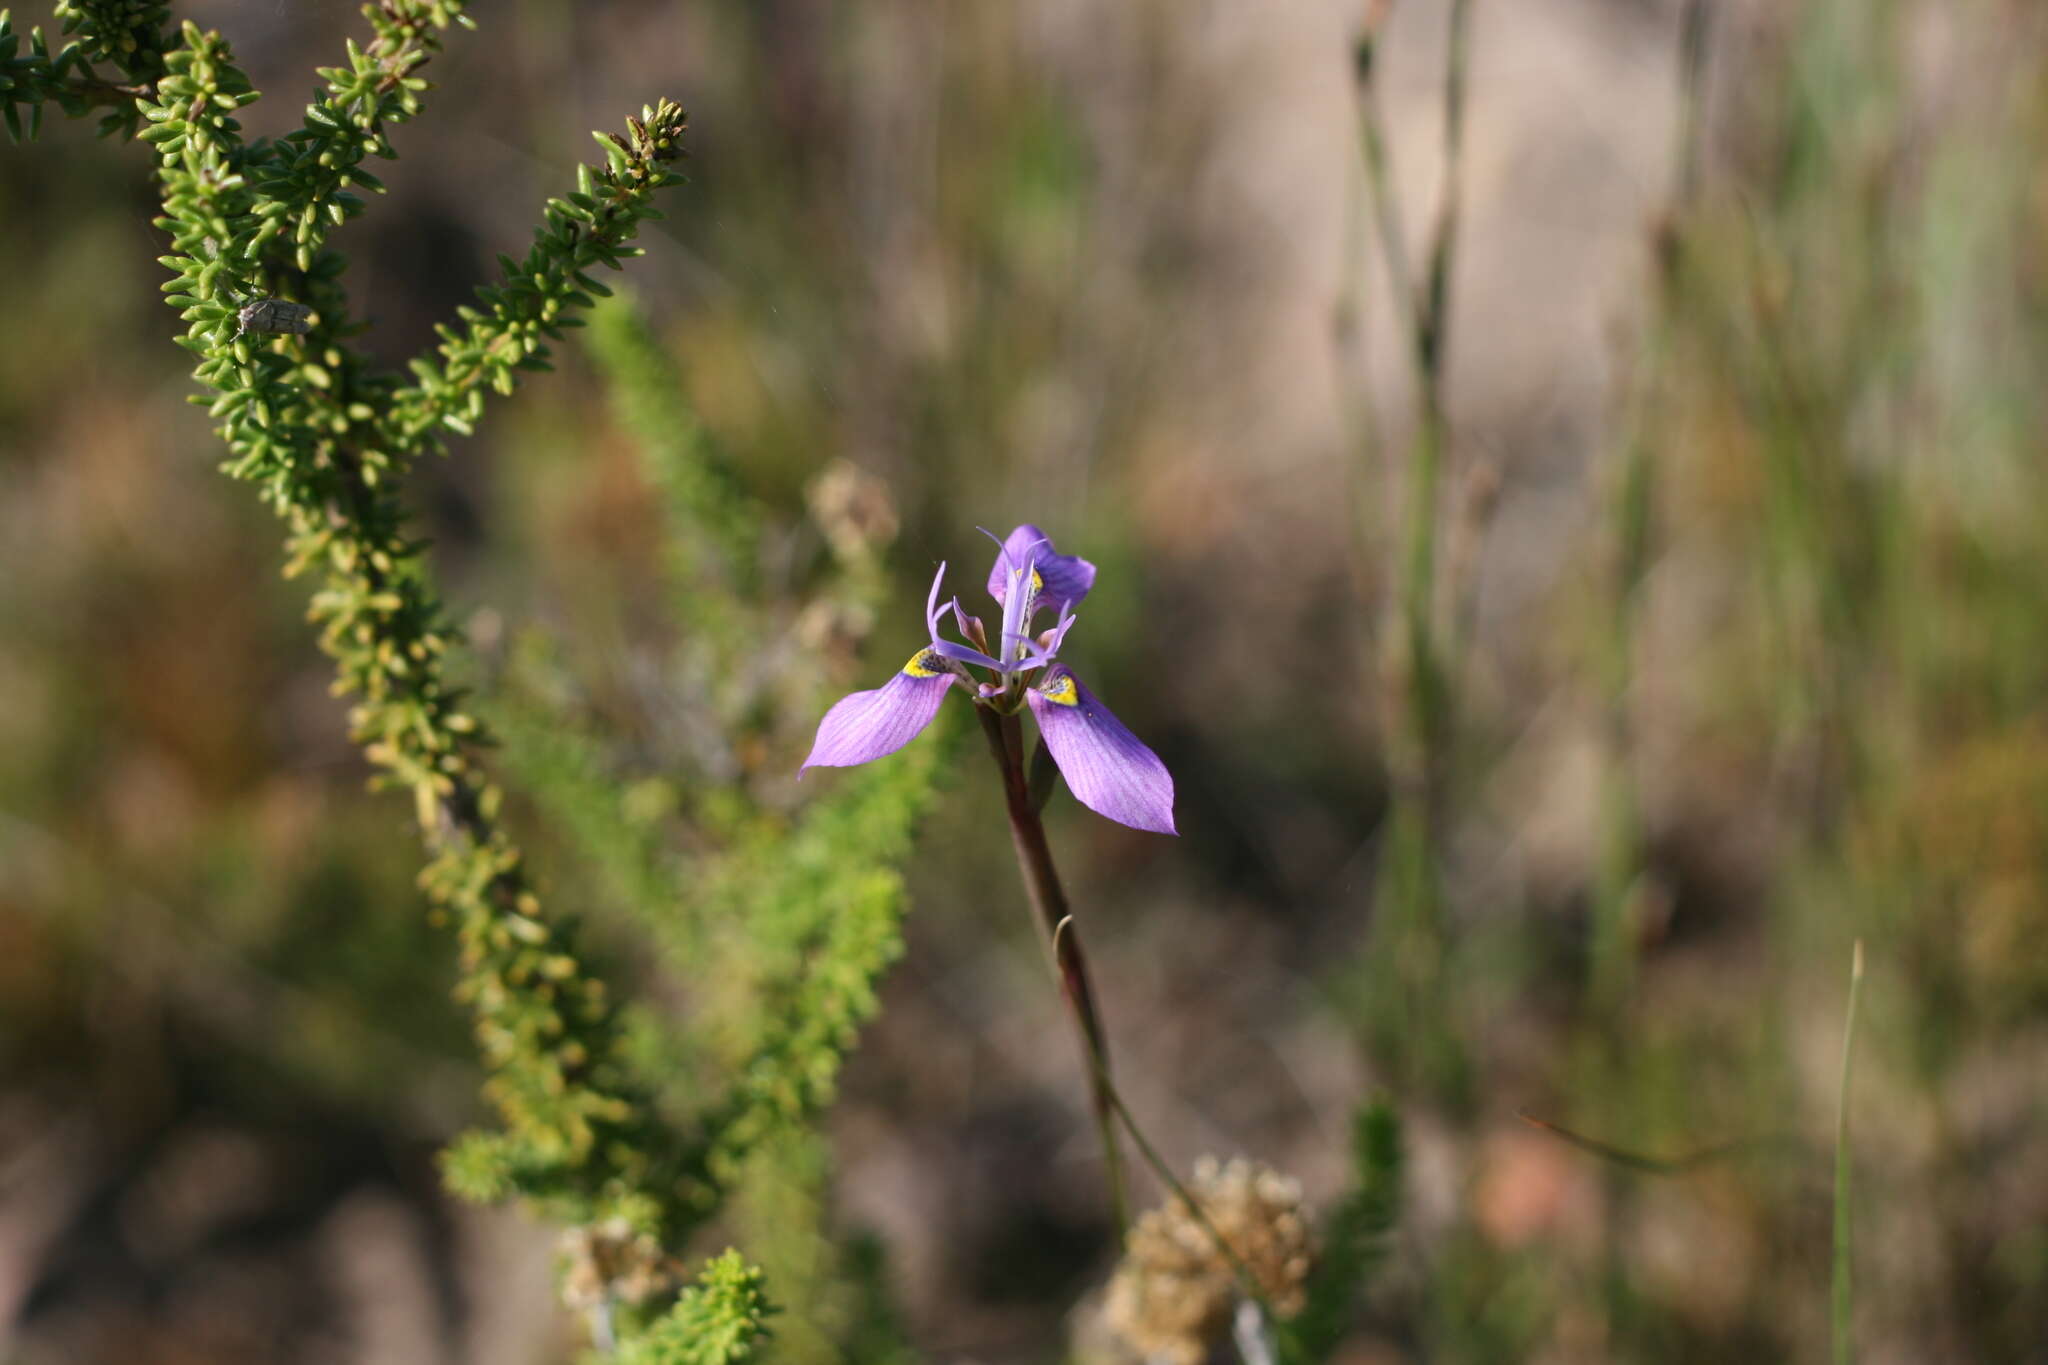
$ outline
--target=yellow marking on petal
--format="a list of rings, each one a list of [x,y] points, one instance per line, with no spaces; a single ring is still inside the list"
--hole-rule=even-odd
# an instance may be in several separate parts
[[[1041,574],[1034,568],[1031,574],[1031,591],[1035,595],[1043,591],[1044,583]]]
[[[917,651],[903,667],[901,672],[915,678],[929,678],[948,671],[941,656],[934,650],[928,648]]]
[[[1040,694],[1044,699],[1059,705],[1072,707],[1079,704],[1078,689],[1072,674],[1062,674],[1040,689]]]

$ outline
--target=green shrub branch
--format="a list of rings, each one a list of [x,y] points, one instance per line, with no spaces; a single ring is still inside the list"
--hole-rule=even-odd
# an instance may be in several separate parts
[[[70,39],[53,55],[40,27],[30,29],[24,53],[20,34],[12,28],[9,12],[0,9],[0,116],[14,142],[39,135],[44,104],[55,103],[66,116],[77,117],[111,106],[99,125],[102,133],[134,136],[142,119],[136,101],[147,97],[163,72],[170,5],[146,0],[77,0],[55,6],[61,34]],[[25,128],[21,117],[24,107],[29,115]]]
[[[367,45],[348,40],[346,65],[318,69],[326,90],[307,107],[304,125],[269,145],[253,173],[263,225],[244,251],[252,257],[289,234],[296,266],[307,271],[329,232],[362,212],[364,205],[354,188],[382,192],[382,183],[360,165],[365,158],[396,159],[386,129],[417,116],[428,83],[416,73],[440,50],[444,33],[450,26],[474,27],[461,0],[383,0],[362,9],[374,33]]]
[[[684,116],[668,102],[635,121],[605,168],[585,171],[567,214],[553,206],[518,278],[482,292],[484,308],[465,312],[466,341],[443,346],[445,366],[415,362],[422,384],[403,389],[341,341],[351,330],[338,255],[325,248],[325,232],[360,207],[348,187],[369,183],[352,164],[356,154],[390,155],[383,129],[417,111],[422,82],[413,74],[460,12],[455,4],[385,4],[367,9],[376,37],[328,75],[328,96],[309,108],[306,128],[269,146],[244,144],[233,113],[257,98],[220,36],[186,25],[151,98],[138,102],[165,190],[161,227],[171,235],[169,301],[180,310],[233,475],[256,484],[289,525],[289,573],[319,575],[311,611],[338,669],[337,692],[351,696],[350,733],[387,782],[410,790],[430,855],[421,883],[456,925],[467,1002],[504,1132],[468,1145],[462,1183],[473,1193],[521,1193],[580,1221],[631,1199],[643,1218],[660,1219],[662,1191],[647,1188],[649,1150],[659,1144],[645,1095],[619,1063],[615,1004],[576,951],[572,925],[543,913],[516,847],[496,821],[499,793],[477,762],[487,738],[444,671],[453,638],[397,497],[398,480],[420,455],[438,450],[442,427],[465,430],[480,407],[482,381],[509,392],[515,372],[545,363],[539,335],[558,335],[563,309],[588,301],[579,272],[598,261],[616,266],[669,174]],[[241,335],[236,312],[250,294],[296,296],[317,311],[305,337]]]
[[[768,1334],[767,1320],[778,1311],[766,1296],[760,1271],[747,1265],[737,1251],[729,1250],[707,1262],[694,1285],[685,1290],[668,1313],[620,1350],[615,1359],[622,1365],[735,1365],[750,1358],[760,1339]]]
[[[546,911],[498,814],[502,794],[480,762],[491,739],[447,671],[456,639],[397,493],[409,468],[479,422],[489,393],[509,394],[607,289],[592,272],[621,266],[679,156],[684,114],[666,101],[600,138],[603,164],[580,167],[574,189],[548,202],[531,246],[439,331],[439,344],[399,375],[379,371],[359,350],[332,231],[359,215],[380,184],[364,163],[393,157],[392,129],[418,115],[428,86],[421,73],[452,28],[471,24],[459,0],[382,0],[363,9],[371,32],[328,68],[299,128],[274,140],[244,140],[237,114],[259,98],[223,37],[189,22],[172,30],[167,5],[105,0],[59,6],[66,42],[55,52],[39,29],[22,36],[0,14],[0,111],[14,134],[34,136],[48,103],[73,116],[108,109],[101,129],[148,143],[162,190],[167,302],[178,311],[231,476],[251,484],[287,524],[287,574],[314,579],[309,613],[349,703],[349,731],[385,785],[409,791],[428,856],[421,885],[458,936],[461,979],[500,1127],[459,1140],[445,1158],[451,1185],[476,1198],[526,1197],[554,1216],[589,1225],[620,1216],[672,1246],[716,1212],[749,1156],[824,1105],[858,1026],[875,1011],[878,973],[901,951],[901,857],[931,788],[932,758],[845,787],[799,823],[744,801],[688,917],[742,923],[732,960],[752,980],[747,1004],[718,1024],[736,1067],[673,1124],[662,1119],[656,1087],[631,1056],[630,1019],[578,950],[574,922]],[[678,539],[702,542],[671,570],[720,600],[746,582],[762,510],[698,439],[674,433],[657,461]],[[769,1310],[756,1272],[733,1255],[715,1261],[654,1328],[626,1347],[634,1360],[739,1360],[761,1334]],[[650,335],[613,332],[610,359],[636,371],[643,400],[665,379]],[[268,298],[307,309],[304,333],[270,334],[243,309]],[[741,647],[742,619],[759,612],[737,596],[705,662]],[[651,862],[629,888],[643,912],[658,901]],[[641,402],[637,425],[647,437],[665,413]]]

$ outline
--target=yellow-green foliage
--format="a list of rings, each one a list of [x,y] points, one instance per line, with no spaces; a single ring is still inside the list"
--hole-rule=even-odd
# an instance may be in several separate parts
[[[450,1185],[473,1198],[525,1197],[553,1216],[587,1224],[618,1217],[675,1247],[718,1207],[748,1154],[828,1101],[840,1060],[875,1005],[875,977],[900,951],[901,861],[940,750],[842,784],[800,823],[727,772],[724,798],[692,797],[690,830],[677,828],[658,773],[624,785],[601,743],[529,701],[508,704],[511,769],[534,779],[534,800],[618,902],[665,935],[712,941],[748,989],[693,1023],[735,1045],[700,1091],[666,1111],[656,1101],[670,1078],[636,1067],[619,998],[584,955],[572,920],[548,913],[499,814],[503,797],[477,760],[490,735],[448,670],[461,638],[447,623],[419,543],[408,535],[397,488],[413,463],[480,419],[488,390],[507,394],[605,289],[587,271],[620,264],[680,151],[683,112],[665,101],[601,141],[605,164],[579,168],[575,190],[549,201],[532,249],[440,330],[441,345],[410,362],[413,383],[379,371],[345,340],[356,332],[329,232],[364,210],[356,190],[382,188],[360,163],[393,156],[389,128],[418,114],[427,85],[418,75],[450,27],[470,24],[459,0],[387,0],[365,7],[371,34],[329,69],[301,127],[275,140],[245,141],[233,113],[259,99],[222,36],[190,24],[168,31],[168,7],[112,0],[63,7],[71,44],[53,56],[38,33],[17,61],[18,39],[0,15],[0,103],[12,131],[49,101],[71,114],[113,104],[103,129],[139,137],[155,151],[173,279],[168,285],[234,477],[254,484],[290,528],[290,572],[318,579],[311,612],[352,704],[349,730],[386,783],[409,791],[430,859],[420,883],[455,926],[462,956],[459,995],[470,1007],[500,1128],[461,1139],[445,1157]],[[684,683],[728,672],[763,636],[791,628],[747,590],[764,513],[695,436],[681,392],[644,325],[621,309],[601,335],[622,408],[647,445],[650,481],[663,492],[677,601],[687,606]],[[741,1360],[769,1314],[758,1272],[728,1253],[623,1358],[650,1363]],[[743,718],[706,698],[711,722],[764,741],[793,723],[779,698],[810,703],[821,678],[801,689],[752,699]],[[264,298],[304,306],[307,329],[276,334],[249,325],[245,305]],[[854,553],[827,591],[871,595],[878,580],[872,554]],[[688,857],[666,852],[662,835],[684,836]]]
[[[464,330],[444,328],[439,358],[413,361],[417,385],[399,386],[342,343],[352,329],[341,279],[346,262],[324,246],[326,233],[363,207],[347,187],[377,185],[355,166],[366,152],[390,157],[386,128],[417,113],[423,83],[412,72],[430,57],[461,6],[388,4],[368,11],[376,36],[332,70],[302,129],[273,143],[245,143],[230,112],[257,99],[221,37],[187,24],[173,42],[163,34],[165,75],[139,104],[164,188],[164,227],[174,243],[169,299],[190,327],[180,342],[202,357],[197,376],[217,392],[209,407],[233,456],[228,471],[257,485],[291,527],[291,571],[322,576],[312,612],[340,669],[339,691],[355,696],[350,731],[391,782],[409,789],[431,857],[421,884],[453,917],[462,943],[463,987],[490,1075],[486,1090],[506,1122],[487,1175],[473,1146],[463,1163],[471,1189],[508,1185],[577,1217],[636,1192],[649,1136],[642,1091],[618,1069],[613,1000],[582,963],[566,925],[546,916],[525,878],[521,853],[495,821],[500,797],[473,759],[482,729],[444,677],[444,657],[453,641],[396,497],[396,482],[415,458],[438,449],[441,429],[466,430],[481,410],[484,385],[509,393],[515,372],[544,365],[543,335],[559,335],[565,309],[588,303],[588,266],[617,263],[677,150],[682,114],[667,104],[608,146],[605,170],[582,170],[576,195],[553,202],[527,261],[463,312]],[[251,296],[300,297],[318,317],[305,337],[246,337],[235,324],[240,303]]]
[[[1390,1101],[1378,1097],[1362,1107],[1354,1120],[1351,1157],[1352,1187],[1331,1210],[1319,1231],[1317,1260],[1306,1285],[1306,1300],[1300,1312],[1284,1325],[1281,1345],[1288,1361],[1307,1362],[1327,1359],[1350,1327],[1356,1304],[1386,1254],[1401,1210],[1401,1184],[1404,1167],[1399,1117]]]
[[[614,1358],[624,1365],[737,1365],[753,1356],[755,1345],[768,1334],[767,1319],[777,1311],[767,1298],[759,1270],[749,1266],[736,1250],[729,1250],[706,1263],[696,1284],[684,1291],[670,1311],[643,1334],[624,1345]]]
[[[600,310],[591,345],[617,410],[633,434],[644,480],[661,494],[662,568],[680,635],[661,663],[671,724],[721,737],[726,751],[714,759],[677,754],[653,771],[632,747],[606,741],[605,733],[641,727],[595,725],[577,712],[583,688],[573,641],[529,642],[514,654],[501,708],[506,761],[576,870],[639,923],[691,986],[684,1029],[647,1021],[644,1072],[664,1078],[665,1105],[684,1134],[663,1177],[677,1182],[682,1228],[712,1217],[738,1182],[782,1180],[773,1163],[831,1097],[840,1061],[876,1007],[875,981],[901,951],[902,860],[952,743],[941,734],[877,766],[834,775],[806,794],[800,813],[789,811],[788,770],[725,757],[743,752],[788,755],[829,692],[833,664],[800,639],[797,621],[751,579],[749,555],[770,531],[769,512],[701,436],[675,369],[631,304],[619,300]],[[869,546],[838,554],[809,590],[814,601],[856,613],[870,611],[880,585]],[[763,651],[786,650],[793,666],[765,679],[749,666]],[[698,780],[677,790],[664,773],[693,766]],[[735,762],[736,773],[703,771],[712,762]]]

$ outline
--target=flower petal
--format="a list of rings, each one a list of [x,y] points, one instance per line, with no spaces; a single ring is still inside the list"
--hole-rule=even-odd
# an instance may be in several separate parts
[[[1024,524],[1011,531],[989,574],[988,591],[998,602],[1005,601],[1010,572],[1023,570],[1027,562],[1034,565],[1043,582],[1037,598],[1043,604],[1058,608],[1079,603],[1091,589],[1096,575],[1096,567],[1084,558],[1057,554],[1049,538],[1036,525]]]
[[[802,766],[855,766],[889,754],[903,747],[930,724],[956,676],[930,648],[920,650],[882,688],[850,694],[835,704],[820,721],[812,751]]]
[[[1076,798],[1101,815],[1134,828],[1175,835],[1173,816],[1174,786],[1165,765],[1083,686],[1068,668],[1060,665],[1049,671],[1043,682],[1025,692],[1042,737]]]

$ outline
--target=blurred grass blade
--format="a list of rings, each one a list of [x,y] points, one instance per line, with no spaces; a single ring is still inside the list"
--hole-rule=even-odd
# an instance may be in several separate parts
[[[1307,1282],[1304,1307],[1282,1328],[1282,1360],[1289,1365],[1306,1365],[1330,1359],[1351,1326],[1355,1310],[1389,1250],[1401,1215],[1404,1160],[1401,1121],[1391,1099],[1381,1094],[1364,1104],[1354,1118],[1351,1157],[1353,1187],[1331,1212],[1321,1232],[1323,1250]]]
[[[1833,1242],[1831,1298],[1832,1355],[1835,1365],[1851,1365],[1854,1359],[1852,1332],[1853,1297],[1853,1234],[1851,1204],[1852,1182],[1849,1137],[1849,1102],[1854,1039],[1864,967],[1863,943],[1859,938],[1854,945],[1843,1044],[1835,1145]]]
[[[1717,1144],[1675,1158],[1661,1158],[1630,1151],[1584,1135],[1524,1111],[1518,1111],[1517,1115],[1523,1122],[1612,1163],[1648,1174],[1665,1175],[1678,1174],[1758,1144],[1764,1139],[1741,1138]]]

